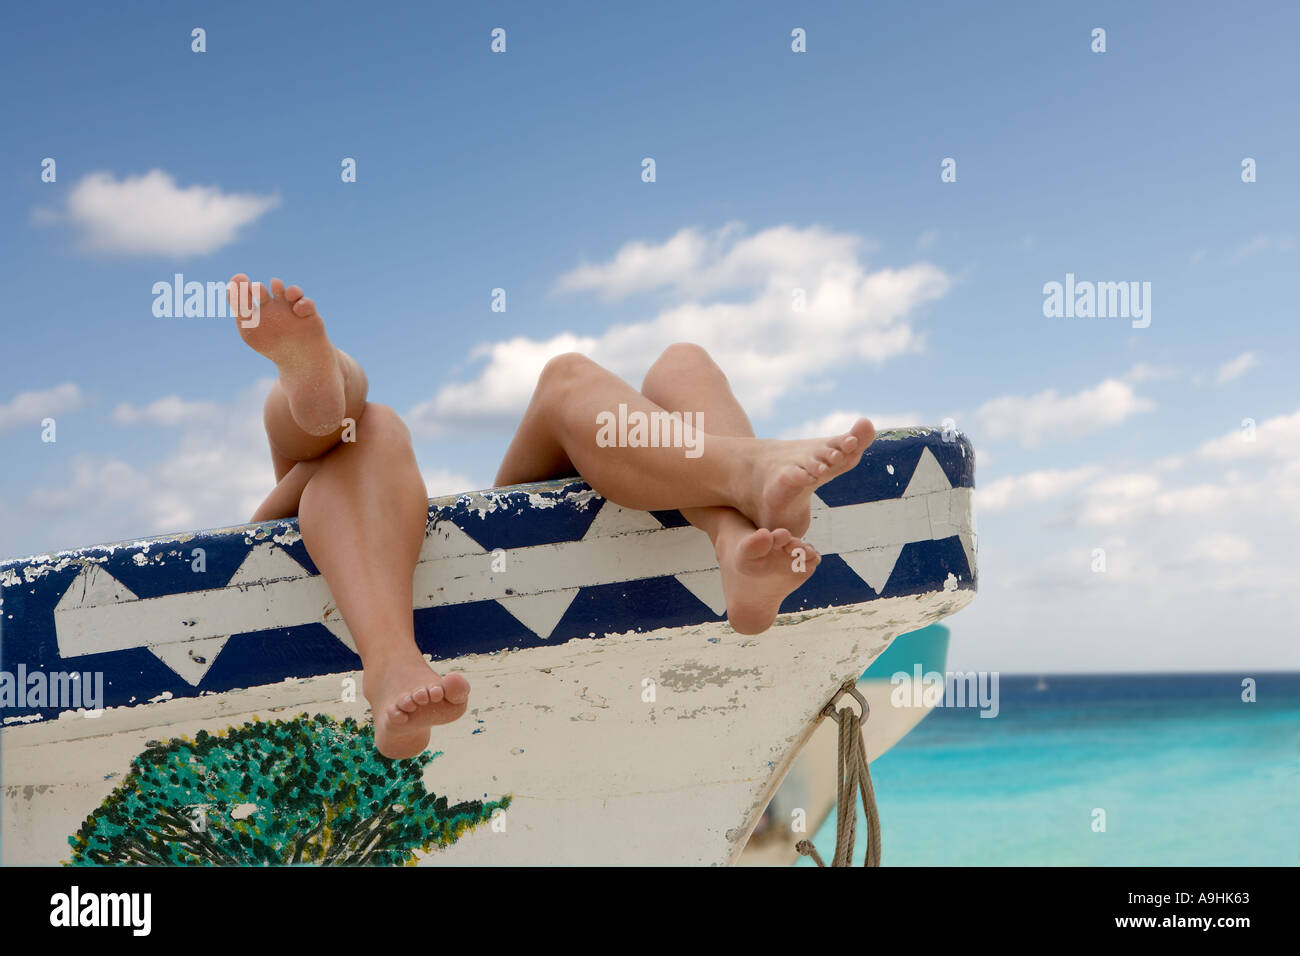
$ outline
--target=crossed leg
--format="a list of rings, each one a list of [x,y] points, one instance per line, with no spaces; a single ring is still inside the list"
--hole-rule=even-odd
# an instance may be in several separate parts
[[[280,375],[266,401],[264,420],[278,484],[252,517],[255,522],[297,515],[308,552],[326,580],[355,641],[364,668],[363,691],[374,714],[376,749],[393,759],[416,756],[427,747],[432,726],[459,718],[466,709],[470,685],[460,674],[437,675],[417,650],[413,626],[413,574],[423,542],[427,515],[426,491],[405,426],[391,408],[366,401],[367,380],[354,359],[332,346],[313,304],[297,286],[286,289],[278,278],[271,282],[272,296],[241,274],[230,280],[230,293],[244,342],[276,363]],[[256,312],[239,307],[257,302]]]
[[[647,375],[641,393],[582,355],[570,353],[553,358],[544,368],[531,401],[497,475],[497,486],[579,474],[606,498],[626,507],[644,510],[679,509],[690,523],[709,535],[719,561],[730,624],[740,633],[760,633],[772,624],[782,600],[812,574],[820,557],[801,537],[810,523],[810,494],[818,486],[855,466],[875,434],[870,422],[861,418],[847,434],[821,439],[782,441],[757,439],[722,372],[699,346],[680,344],[665,350]],[[703,453],[692,459],[681,448],[603,447],[598,439],[598,415],[614,413],[622,403],[632,413],[690,412],[703,433],[696,436]]]

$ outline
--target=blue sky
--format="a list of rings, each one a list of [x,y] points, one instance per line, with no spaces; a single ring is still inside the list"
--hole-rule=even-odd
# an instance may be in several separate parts
[[[408,417],[432,492],[489,485],[531,377],[547,354],[578,347],[635,380],[663,344],[697,337],[729,371],[761,434],[801,434],[860,411],[884,423],[957,421],[979,452],[981,597],[954,620],[953,665],[1006,671],[1297,667],[1292,539],[1300,522],[1300,408],[1294,287],[1300,171],[1294,48],[1300,12],[1286,4],[1229,13],[1208,4],[710,4],[324,4],[193,7],[145,2],[66,13],[50,6],[11,10],[0,48],[5,95],[1,242],[8,289],[0,386],[0,552],[6,556],[244,520],[272,482],[257,414],[272,369],[220,318],[155,318],[154,282],[222,280],[237,271],[299,283],[316,299],[336,341],[368,369],[372,396]],[[1151,320],[1044,318],[1042,286],[1070,273],[1082,280],[1151,282]],[[791,285],[809,289],[811,315],[778,307]],[[40,419],[53,416],[58,441],[42,443]],[[357,182],[340,181],[342,158],[357,160]],[[206,29],[207,53],[191,52],[192,28]],[[791,52],[793,28],[807,30],[807,53]],[[957,182],[940,182],[943,158],[956,159]],[[1241,182],[1242,158],[1257,161],[1257,182]],[[506,289],[507,312],[490,311],[492,289]],[[1090,51],[1093,28],[1106,29],[1106,53]],[[506,29],[506,53],[488,48],[495,27]],[[656,160],[656,182],[641,181],[642,158]],[[57,181],[41,181],[43,158],[56,159]],[[1093,572],[1094,548],[1106,550],[1107,571]]]

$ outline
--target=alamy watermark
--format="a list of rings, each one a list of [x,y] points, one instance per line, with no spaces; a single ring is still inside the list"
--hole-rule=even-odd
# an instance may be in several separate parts
[[[82,891],[78,885],[72,885],[67,893],[55,893],[50,899],[49,925],[58,928],[94,927],[118,927],[131,929],[134,936],[148,936],[151,931],[152,895],[148,892],[119,893]]]
[[[223,281],[186,281],[183,273],[175,273],[171,281],[158,281],[153,284],[151,290],[154,297],[152,313],[157,318],[223,318],[236,317],[230,309],[228,299],[229,282]],[[242,321],[246,328],[256,327],[260,320],[260,296],[253,293],[253,288],[261,283],[241,282],[238,286],[239,316],[249,316]]]
[[[953,708],[976,707],[981,710],[980,718],[995,718],[999,712],[999,672],[954,672],[940,673],[936,671],[923,672],[920,664],[916,664],[912,673],[898,671],[889,678],[893,689],[890,696],[891,705],[895,707],[940,707]]]
[[[1042,291],[1044,296],[1043,315],[1049,318],[1131,318],[1132,328],[1147,328],[1151,321],[1151,281],[1106,282],[1076,281],[1074,273],[1067,273],[1064,282],[1050,281],[1044,284]]]
[[[597,432],[596,441],[599,448],[614,447],[626,448],[653,447],[684,448],[686,458],[699,458],[703,452],[703,412],[629,411],[626,403],[620,403],[617,412],[603,411],[596,415]]]
[[[28,671],[25,664],[19,663],[16,672],[0,669],[0,711],[9,709],[52,708],[63,710],[86,710],[86,716],[97,717],[103,712],[103,672]]]

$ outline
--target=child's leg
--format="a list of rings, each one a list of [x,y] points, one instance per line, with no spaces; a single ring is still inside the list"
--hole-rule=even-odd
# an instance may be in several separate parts
[[[706,532],[714,546],[722,575],[728,620],[736,631],[745,634],[760,633],[772,625],[782,600],[812,574],[821,558],[812,546],[784,530],[759,529],[744,515],[730,506],[683,508],[680,513],[694,526]],[[754,438],[753,429],[724,374],[702,347],[681,342],[666,349],[647,372],[640,391],[646,398],[672,412],[704,411],[708,433]]]
[[[782,598],[803,578],[791,579],[794,557],[772,553],[798,548],[794,539],[808,528],[811,492],[819,485],[855,466],[874,433],[869,422],[860,419],[849,433],[831,438],[787,442],[756,439],[719,372],[692,391],[670,392],[668,381],[677,374],[703,374],[707,369],[689,347],[668,350],[651,386],[676,409],[703,415],[702,456],[689,458],[682,448],[602,447],[597,440],[597,416],[626,405],[629,412],[664,412],[662,406],[579,354],[562,355],[548,363],[496,479],[499,486],[579,472],[600,494],[624,506],[645,510],[680,509],[709,533],[719,551],[733,624],[749,630],[766,628]],[[695,369],[670,368],[683,365],[688,354]],[[691,408],[684,404],[697,401],[708,404]]]
[[[354,359],[332,345],[313,303],[297,285],[286,289],[280,279],[271,279],[270,292],[260,283],[251,283],[247,276],[239,273],[230,280],[228,289],[242,338],[249,346],[276,363],[279,376],[268,395],[264,408],[264,422],[278,482],[296,462],[317,459],[340,441],[345,419],[357,420],[365,404],[368,387],[367,377]],[[240,312],[241,307],[257,303],[257,313]]]
[[[464,714],[470,685],[459,673],[439,677],[416,648],[413,626],[413,575],[424,540],[428,506],[425,484],[417,466],[408,431],[398,415],[386,406],[368,403],[357,425],[356,440],[339,444],[322,459],[318,471],[306,482],[299,509],[300,528],[309,553],[326,580],[356,643],[364,667],[363,690],[373,710],[377,748],[387,757],[413,757],[428,746],[431,725],[449,722]]]
[[[632,412],[667,414],[666,410],[605,369],[578,353],[567,353],[550,360],[541,373],[534,395],[498,472],[497,486],[579,473],[603,496],[627,507],[645,510],[731,505],[758,526],[803,534],[809,523],[810,495],[816,487],[854,467],[875,433],[869,421],[860,419],[847,434],[820,439],[781,441],[714,434],[707,409],[694,410],[703,415],[702,455],[689,458],[683,448],[601,447],[598,415],[617,414],[620,404]]]
[[[281,374],[266,403],[265,420],[279,483],[257,512],[254,521],[297,515],[308,552],[326,580],[355,641],[365,669],[363,689],[374,713],[377,748],[387,757],[413,757],[427,746],[431,725],[456,719],[464,712],[469,688],[461,675],[438,676],[423,659],[414,643],[411,581],[424,538],[427,513],[426,491],[404,425],[389,407],[365,402],[366,380],[357,363],[333,347],[314,308],[296,287],[287,290],[273,279],[274,300],[261,291],[257,326],[239,330],[250,346],[275,361]],[[352,418],[356,433],[341,443],[343,418]],[[246,276],[232,278],[232,300]]]

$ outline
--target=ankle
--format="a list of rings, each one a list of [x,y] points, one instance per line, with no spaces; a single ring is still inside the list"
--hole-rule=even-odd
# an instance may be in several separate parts
[[[711,456],[718,467],[712,489],[721,498],[723,505],[742,511],[741,505],[746,497],[753,463],[753,456],[747,442],[731,436],[710,436],[705,440],[710,446],[705,457]]]
[[[414,645],[409,652],[374,654],[363,658],[363,683],[368,679],[372,679],[375,686],[378,687],[397,675],[406,672],[415,667],[429,667],[428,663]]]

